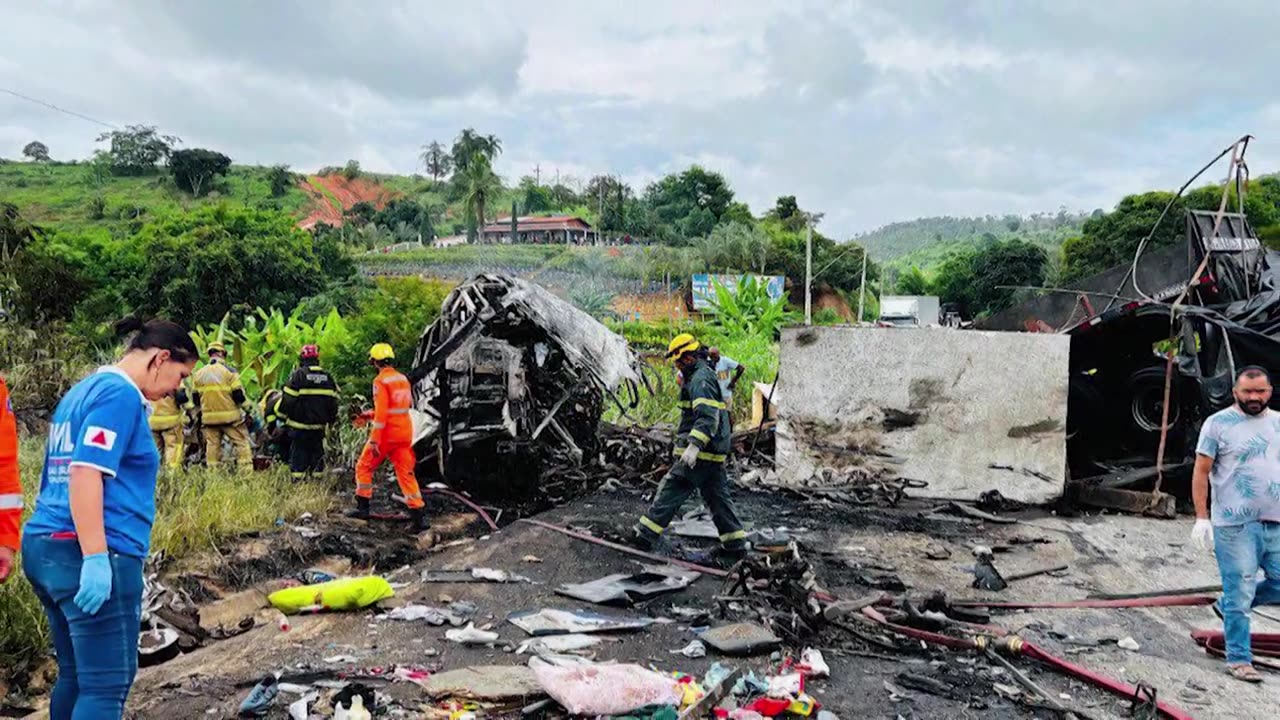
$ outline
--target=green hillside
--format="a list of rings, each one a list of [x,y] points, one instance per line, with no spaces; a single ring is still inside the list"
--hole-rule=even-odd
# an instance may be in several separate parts
[[[273,208],[298,215],[308,203],[308,196],[292,184],[281,197],[272,197],[270,178],[271,169],[257,166],[232,166],[226,176],[218,179],[211,192],[199,199],[178,189],[169,175],[118,176],[103,172],[93,164],[45,163],[16,162],[0,160],[0,201],[16,205],[28,222],[51,229],[77,231],[97,227],[112,230],[113,234],[126,233],[140,221],[152,216],[230,201],[258,208]]]
[[[1054,255],[1066,239],[1079,236],[1084,222],[1090,215],[1060,211],[1056,214],[1042,213],[1024,217],[1015,215],[975,217],[931,217],[890,224],[855,238],[866,246],[872,255],[892,267],[904,269],[913,266],[928,269],[936,267],[949,256],[959,251],[978,249],[999,241],[1018,239],[1043,248]]]

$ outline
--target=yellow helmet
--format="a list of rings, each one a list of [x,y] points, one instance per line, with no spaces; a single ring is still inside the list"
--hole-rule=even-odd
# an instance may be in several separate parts
[[[372,360],[379,361],[393,359],[395,356],[392,347],[386,343],[377,343],[370,348],[369,356]]]
[[[676,336],[669,344],[666,358],[673,361],[688,353],[698,350],[700,345],[693,335],[688,333],[683,333]]]
[[[220,342],[211,342],[207,347],[207,353],[220,352],[224,354],[226,353],[225,346]]]

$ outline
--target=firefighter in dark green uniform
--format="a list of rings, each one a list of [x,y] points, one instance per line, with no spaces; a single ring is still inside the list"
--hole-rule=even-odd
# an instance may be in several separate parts
[[[670,343],[667,356],[681,371],[683,378],[680,394],[681,415],[674,449],[678,458],[662,482],[651,506],[635,528],[635,543],[646,550],[654,545],[689,496],[697,490],[710,511],[719,534],[723,555],[730,559],[740,558],[746,550],[746,536],[729,495],[729,484],[725,466],[731,443],[729,418],[717,376],[695,338],[688,333],[679,335]]]
[[[319,364],[319,353],[317,345],[306,345],[300,351],[300,366],[292,373],[283,390],[282,400],[278,405],[278,415],[283,419],[289,435],[291,473],[294,480],[300,480],[312,473],[322,471],[324,467],[324,439],[327,426],[335,422],[338,415],[338,389],[334,380]]]

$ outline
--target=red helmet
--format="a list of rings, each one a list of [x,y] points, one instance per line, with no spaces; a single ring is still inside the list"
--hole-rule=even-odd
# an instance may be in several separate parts
[[[319,355],[319,350],[317,345],[313,344],[309,344],[302,347],[299,354],[300,359],[318,359]]]

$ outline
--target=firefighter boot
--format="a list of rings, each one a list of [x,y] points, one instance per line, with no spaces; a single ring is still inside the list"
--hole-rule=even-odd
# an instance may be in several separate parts
[[[349,510],[344,514],[348,517],[363,520],[369,520],[370,516],[370,499],[357,496],[356,501],[356,508]]]
[[[430,529],[430,525],[425,512],[425,508],[413,508],[408,511],[411,524],[411,531],[416,534],[426,531]]]

